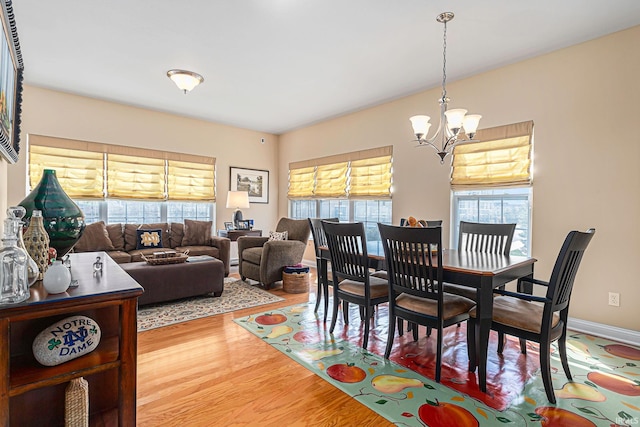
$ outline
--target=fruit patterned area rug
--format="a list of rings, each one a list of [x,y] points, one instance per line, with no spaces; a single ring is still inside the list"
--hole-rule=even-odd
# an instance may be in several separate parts
[[[235,322],[382,416],[399,426],[541,426],[545,427],[616,426],[640,426],[640,349],[580,333],[570,333],[566,344],[573,382],[566,379],[555,346],[552,351],[552,376],[557,402],[556,406],[548,402],[539,372],[537,344],[529,343],[526,355],[521,354],[517,339],[509,339],[502,356],[496,353],[497,337],[492,331],[487,366],[488,394],[479,391],[475,374],[467,371],[466,325],[448,327],[444,332],[443,363],[440,385],[434,381],[434,371],[436,331],[428,338],[423,327],[419,328],[419,340],[414,342],[410,332],[395,338],[393,350],[389,361],[383,358],[387,334],[387,305],[380,306],[372,322],[368,350],[361,348],[363,329],[356,306],[350,308],[350,325],[345,325],[340,314],[333,334],[329,334],[330,319],[324,324],[321,312],[313,313],[314,303],[292,306],[239,318]]]
[[[142,306],[138,310],[138,328],[139,332],[205,317],[251,307],[263,305],[283,300],[283,298],[234,278],[224,278],[224,291],[220,297],[207,296],[207,295],[188,298],[165,303]]]

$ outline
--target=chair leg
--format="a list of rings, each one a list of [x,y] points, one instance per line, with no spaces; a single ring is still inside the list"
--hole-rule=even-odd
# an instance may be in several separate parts
[[[367,347],[369,335],[370,324],[370,320],[372,308],[371,306],[366,306],[364,309],[364,326],[365,326],[363,342],[363,348],[366,349]]]
[[[397,318],[397,320],[398,332],[399,336],[403,336],[404,331],[403,330],[403,323],[404,323],[402,319],[401,318]],[[392,321],[390,317],[389,323],[390,322]]]
[[[522,354],[526,354],[526,340],[522,338],[520,338],[519,341],[521,352]]]
[[[328,332],[333,333],[338,315],[338,312],[340,301],[337,295],[334,295],[333,306],[333,311],[330,329]],[[345,303],[343,300],[343,307]]]
[[[563,334],[558,341],[558,346],[560,357],[565,374],[568,379],[572,381],[572,376],[569,367],[567,358],[566,347],[566,336]]]
[[[389,309],[389,319],[388,334],[384,358],[388,359],[392,348],[395,335],[395,325],[396,319],[391,307]],[[399,332],[401,332],[402,324],[402,319],[398,318],[397,319]],[[399,334],[402,336],[402,333]]]
[[[443,329],[441,323],[438,328],[437,345],[436,349],[437,353],[436,360],[436,368],[435,379],[437,383],[440,383],[441,373],[442,346],[443,338]]]
[[[320,305],[320,300],[322,299],[323,293],[322,273],[321,272],[322,269],[320,260],[318,258],[316,264],[317,270],[317,287],[316,302],[314,310],[314,313],[317,313],[318,310]],[[325,323],[326,321],[326,309],[325,311]],[[325,298],[326,300],[326,295]]]
[[[418,335],[419,325],[417,324],[412,324],[412,331],[414,343],[416,341],[418,341]]]
[[[428,325],[427,330],[427,334],[426,332],[427,337],[430,337],[432,332],[432,327],[429,327]]]
[[[475,322],[470,318],[467,322],[467,344],[469,364],[468,368],[469,372],[475,372],[477,363],[476,360],[475,332]]]
[[[506,340],[505,334],[502,332],[498,332],[498,341],[497,352],[498,354],[502,354],[503,352]]]
[[[555,404],[556,401],[551,378],[550,363],[550,344],[547,342],[540,342],[540,364],[543,383],[546,394],[548,399],[550,403]]]
[[[349,323],[349,313],[348,315],[349,307],[348,309],[349,304],[348,302],[343,300],[342,302],[343,314],[343,318],[345,325],[348,325]]]

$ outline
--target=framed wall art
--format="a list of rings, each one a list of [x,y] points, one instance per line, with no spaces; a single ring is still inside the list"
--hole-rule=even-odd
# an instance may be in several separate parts
[[[269,172],[266,170],[260,170],[235,167],[230,167],[230,191],[248,191],[249,199],[250,203],[268,203],[269,199]]]
[[[22,99],[23,81],[23,63],[13,11],[12,0],[1,0],[2,7],[1,11],[2,31],[0,35],[0,153],[8,162],[13,163],[17,162],[19,155],[20,120]]]

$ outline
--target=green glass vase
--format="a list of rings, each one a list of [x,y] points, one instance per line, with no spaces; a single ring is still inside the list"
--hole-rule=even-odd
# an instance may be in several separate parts
[[[25,222],[29,222],[34,210],[42,211],[44,227],[50,239],[49,246],[56,249],[58,258],[61,258],[72,249],[83,233],[85,226],[84,213],[70,197],[65,193],[56,176],[55,170],[45,169],[39,183],[25,199],[18,203],[26,209]]]

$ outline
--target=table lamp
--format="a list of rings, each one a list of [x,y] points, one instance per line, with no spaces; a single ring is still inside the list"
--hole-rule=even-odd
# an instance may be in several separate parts
[[[247,191],[229,191],[226,204],[226,208],[235,208],[235,210],[232,218],[235,227],[237,228],[239,221],[243,221],[243,216],[241,208],[245,209],[250,207],[248,193]]]

